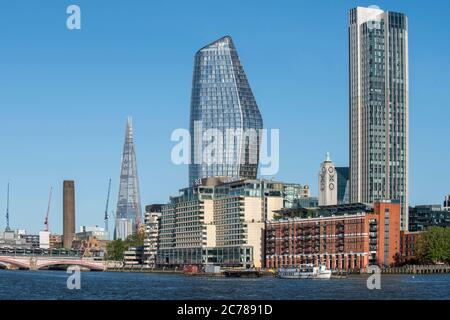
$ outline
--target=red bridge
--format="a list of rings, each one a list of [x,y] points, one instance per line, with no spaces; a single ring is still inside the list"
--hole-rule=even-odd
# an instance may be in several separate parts
[[[57,250],[47,250],[37,249],[33,250],[29,249],[10,249],[0,248],[0,265],[11,266],[17,267],[22,269],[37,270],[52,266],[59,266],[74,265],[87,268],[91,270],[106,271],[106,261],[96,260],[92,258],[82,258],[77,251]]]

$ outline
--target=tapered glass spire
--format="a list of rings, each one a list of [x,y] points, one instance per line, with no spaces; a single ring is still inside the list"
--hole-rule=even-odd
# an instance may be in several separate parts
[[[142,213],[140,199],[139,185],[136,160],[135,148],[134,144],[132,119],[128,118],[126,126],[125,142],[123,152],[119,191],[116,215],[116,239],[124,239],[132,232],[136,231],[141,221],[141,217]],[[124,228],[124,225],[131,225],[133,230],[131,232],[130,228]]]

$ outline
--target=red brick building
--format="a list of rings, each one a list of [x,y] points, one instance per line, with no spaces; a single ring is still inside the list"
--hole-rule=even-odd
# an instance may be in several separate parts
[[[386,265],[393,265],[398,258],[400,250],[400,204],[391,202],[378,202],[371,206],[360,204],[353,204],[321,207],[312,211],[312,217],[287,218],[268,222],[266,226],[266,268],[277,268],[285,266],[295,266],[307,263],[319,264],[324,263],[329,269],[346,270],[360,270],[366,268],[369,264]],[[278,212],[283,215],[282,211]]]
[[[400,236],[400,241],[401,245],[400,250],[401,254],[400,255],[400,260],[399,262],[403,263],[414,262],[416,258],[415,257],[416,249],[418,240],[423,231],[412,232],[406,231],[401,231]]]

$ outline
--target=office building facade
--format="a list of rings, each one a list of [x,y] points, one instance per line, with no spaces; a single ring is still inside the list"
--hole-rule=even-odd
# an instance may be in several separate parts
[[[350,195],[349,192],[349,167],[335,167],[337,179],[337,203],[340,204],[348,204]]]
[[[408,113],[409,104],[408,91],[408,19],[403,13],[385,12],[376,8],[366,8],[358,7],[351,10],[349,16],[349,85],[350,137],[349,141],[350,159],[350,202],[372,203],[377,200],[391,199],[401,201],[401,228],[407,230],[408,224]]]
[[[172,197],[170,203],[162,206],[161,227],[159,234],[159,247],[157,259],[157,265],[171,267],[185,265],[219,265],[224,267],[259,268],[263,267],[264,261],[264,235],[265,221],[273,219],[274,211],[281,209],[283,205],[283,183],[263,180],[243,180],[231,182],[217,178],[202,179],[202,184],[180,190],[180,196]]]
[[[258,167],[260,143],[260,130],[263,126],[263,121],[251,89],[231,37],[226,36],[211,43],[198,51],[195,56],[191,102],[190,119],[191,147],[191,162],[189,166],[189,181],[191,186],[201,183],[201,178],[214,177],[224,177],[229,181],[244,179],[256,179]],[[208,152],[207,145],[214,145],[216,150]]]
[[[425,231],[429,227],[435,226],[444,227],[450,227],[450,212],[445,210],[439,205],[417,205],[417,206],[409,208],[409,232]]]

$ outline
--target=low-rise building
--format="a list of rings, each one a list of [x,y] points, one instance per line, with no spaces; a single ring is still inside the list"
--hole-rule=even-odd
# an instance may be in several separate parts
[[[389,266],[395,264],[400,250],[400,203],[386,202],[377,202],[372,206],[365,204],[352,204],[320,207],[315,209],[299,209],[295,212],[283,210],[277,211],[277,220],[269,221],[266,226],[266,268],[276,268],[311,263],[316,265],[325,264],[329,269],[344,270],[363,270],[369,265]]]
[[[433,226],[450,227],[450,211],[444,211],[440,205],[417,205],[417,206],[409,208],[409,232],[423,231],[427,228]]]
[[[450,211],[450,194],[448,195],[446,195],[444,199],[443,208],[443,210],[448,211]]]
[[[39,235],[37,234],[28,234],[21,236],[25,241],[26,245],[33,249],[35,248],[39,248],[39,243],[40,243],[39,239]]]
[[[18,231],[10,230],[6,238],[1,233],[0,237],[0,245],[13,247],[17,248],[32,249],[45,249],[62,248],[62,239],[61,235],[56,235],[51,233],[47,231],[40,231],[39,234],[27,234],[26,230],[22,229],[16,230]]]
[[[319,205],[318,197],[306,197],[299,199],[297,202],[297,206],[292,208],[313,208],[317,208]]]
[[[105,230],[105,228],[97,226],[81,226],[78,233],[75,234],[75,238],[80,241],[86,240],[91,237],[95,237],[97,240],[102,241],[108,241],[109,239],[109,232]]]
[[[280,194],[283,198],[283,207],[288,208],[298,207],[300,201],[307,199],[311,197],[310,193],[310,189],[308,185],[304,185],[293,183],[282,183],[280,187],[281,187],[281,192]]]
[[[144,247],[140,246],[136,246],[138,247],[130,247],[125,251],[124,252],[124,262],[125,266],[142,266],[143,262],[143,257]]]
[[[15,231],[11,229],[8,229],[3,232],[0,233],[0,247],[26,248],[38,248],[39,246],[39,236],[36,235],[34,239],[36,241],[32,244],[26,241],[24,230],[19,230]]]
[[[417,245],[419,238],[423,231],[409,232],[411,231],[401,231],[400,238],[400,257],[399,262],[403,264],[404,263],[414,263],[416,260],[416,253]]]
[[[146,206],[144,219],[145,233],[144,243],[143,260],[143,264],[153,269],[156,265],[156,257],[158,252],[159,244],[159,235],[161,216],[161,211],[162,205],[158,204],[155,204]]]
[[[48,231],[40,231],[39,234],[39,248],[44,249],[50,249],[50,232]]]
[[[49,243],[50,241],[50,248],[55,249],[53,248],[59,249],[57,248],[62,248],[62,235],[54,234],[50,234]]]

